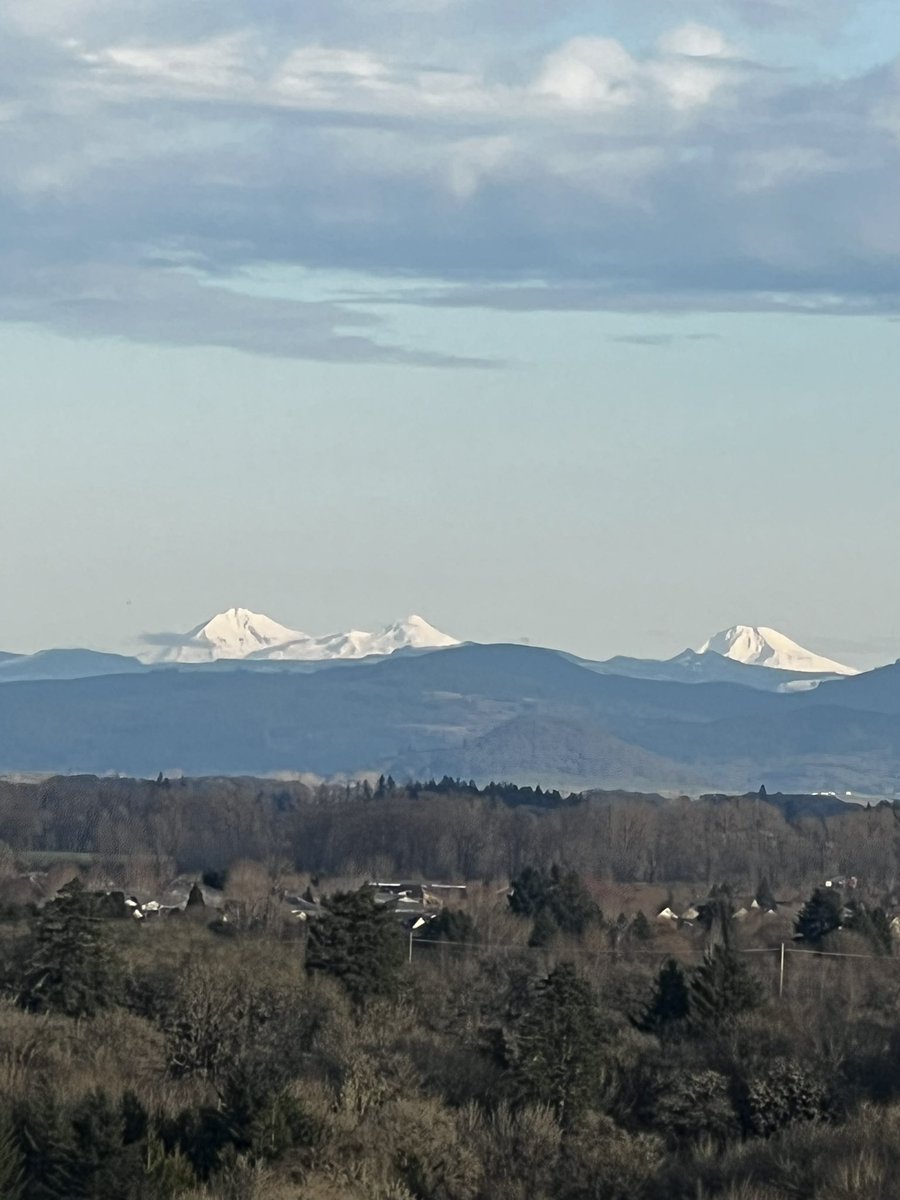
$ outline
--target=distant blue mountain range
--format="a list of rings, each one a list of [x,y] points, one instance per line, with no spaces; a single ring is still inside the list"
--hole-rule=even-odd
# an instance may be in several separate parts
[[[791,674],[722,660],[728,682],[698,682],[694,660],[682,656],[663,665],[673,678],[642,678],[613,672],[616,663],[587,663],[559,652],[526,646],[467,644],[424,653],[322,663],[231,662],[150,667],[127,657],[84,651],[54,651],[4,659],[0,668],[0,771],[228,774],[391,772],[398,778],[449,774],[478,780],[501,779],[573,789],[593,786],[688,792],[755,789],[763,782],[770,791],[858,793],[892,797],[900,781],[900,665],[787,693],[761,687],[760,672],[780,688]]]

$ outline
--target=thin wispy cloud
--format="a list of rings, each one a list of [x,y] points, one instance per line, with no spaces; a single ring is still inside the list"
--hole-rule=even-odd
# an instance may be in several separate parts
[[[694,5],[695,20],[670,23],[653,45],[632,44],[574,3],[547,19],[545,6],[490,0],[476,38],[464,34],[470,0],[398,0],[393,4],[289,4],[130,2],[12,0],[0,24],[0,257],[0,320],[28,322],[74,336],[115,336],[164,344],[229,346],[243,351],[320,359],[479,365],[477,360],[405,346],[393,326],[398,305],[650,312],[779,311],[852,314],[900,313],[900,234],[893,201],[900,183],[900,60],[843,78],[803,79],[768,63],[754,51],[754,24],[801,21],[814,32],[850,15],[851,4],[807,5],[801,0],[710,0]],[[257,269],[358,271],[380,281],[357,300],[323,301],[260,296],[239,282]]]
[[[647,333],[643,334],[628,334],[611,336],[609,340],[615,343],[640,347],[668,348],[681,343],[700,342],[712,340],[718,340],[718,335],[701,333],[695,334]]]

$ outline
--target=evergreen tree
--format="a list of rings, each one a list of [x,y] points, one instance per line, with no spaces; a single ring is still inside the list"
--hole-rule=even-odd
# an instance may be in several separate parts
[[[755,897],[756,901],[760,908],[766,911],[771,911],[777,909],[777,904],[768,879],[765,875],[760,878]]]
[[[140,1161],[140,1154],[137,1145],[126,1150],[124,1145],[125,1125],[122,1111],[103,1090],[97,1089],[83,1095],[73,1109],[71,1119],[73,1135],[72,1173],[77,1191],[73,1194],[88,1197],[92,1200],[115,1200],[119,1197],[126,1196]]]
[[[694,972],[689,985],[689,1014],[692,1024],[699,1028],[709,1029],[724,1026],[740,1014],[759,1006],[762,999],[760,982],[735,951],[719,943],[706,951],[702,965]]]
[[[551,869],[548,902],[557,923],[563,932],[581,936],[589,924],[600,917],[599,909],[577,872],[573,870],[565,870],[554,863]]]
[[[562,963],[542,980],[527,999],[520,1015],[506,1035],[503,1056],[507,1067],[511,1070],[518,1096],[529,1103],[542,1103],[551,1106],[561,1124],[569,1126],[588,1105],[599,1080],[600,1058],[604,1037],[602,1016],[591,988],[570,963]]]
[[[795,922],[796,933],[812,945],[818,946],[828,934],[839,929],[842,922],[843,904],[841,894],[833,888],[820,887],[815,889],[810,899],[806,901]]]
[[[307,943],[306,966],[308,971],[320,971],[338,978],[357,1004],[371,997],[395,994],[398,987],[404,958],[404,942],[397,918],[390,909],[375,902],[371,889],[365,888],[355,892],[337,893],[322,902],[325,912],[321,919],[310,922]]]
[[[537,868],[527,867],[512,881],[509,902],[511,910],[518,915],[536,919],[543,912],[549,915],[557,928],[566,933],[580,936],[592,921],[601,919],[602,914],[576,871],[553,864],[549,873]],[[549,922],[545,919],[537,929],[540,936],[549,932]]]
[[[640,1019],[635,1023],[641,1031],[661,1034],[668,1031],[675,1025],[681,1022],[689,1015],[690,999],[688,987],[683,970],[674,959],[669,959],[662,966],[657,977],[652,997]]]
[[[27,1200],[77,1200],[80,1194],[76,1169],[76,1154],[71,1125],[49,1086],[45,1085],[30,1097],[25,1107],[21,1122],[20,1142],[24,1159],[27,1184]]]
[[[891,955],[893,942],[889,918],[882,908],[869,908],[861,902],[853,901],[849,904],[850,914],[845,923],[846,928],[859,934],[867,940],[877,955]]]
[[[713,885],[706,901],[698,907],[698,923],[708,932],[710,943],[720,943],[726,946],[731,945],[733,911],[734,911],[731,891],[727,884]]]
[[[62,889],[57,898],[45,906],[33,925],[33,942],[19,999],[22,1006],[34,1011],[54,1010],[71,1016],[89,1016],[115,1000],[118,983],[118,973],[104,936],[101,919],[95,913],[93,900],[77,879]]]
[[[24,1163],[14,1122],[9,1111],[4,1109],[0,1114],[0,1199],[5,1200],[18,1200],[22,1197],[25,1177],[24,1170]]]
[[[518,876],[511,881],[508,903],[511,911],[516,915],[533,918],[541,907],[545,907],[548,888],[548,881],[543,871],[526,865]]]
[[[638,941],[645,942],[651,940],[653,935],[653,930],[645,914],[640,910],[634,918],[629,931],[629,935]]]
[[[533,948],[540,948],[548,946],[559,933],[560,929],[549,907],[541,907],[537,911],[527,945]]]
[[[478,941],[477,931],[471,916],[461,909],[444,908],[429,921],[422,935],[422,940],[433,941],[444,941],[456,943],[473,943]]]

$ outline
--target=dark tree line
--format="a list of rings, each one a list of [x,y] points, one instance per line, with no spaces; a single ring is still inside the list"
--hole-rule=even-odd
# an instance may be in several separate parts
[[[529,865],[549,869],[552,863],[565,863],[585,877],[625,882],[706,882],[727,879],[737,888],[756,889],[764,878],[768,890],[810,888],[832,875],[859,875],[869,889],[889,894],[900,888],[900,813],[889,803],[871,809],[825,801],[818,816],[815,797],[800,803],[772,796],[664,800],[659,797],[607,792],[568,797],[500,784],[482,788],[448,779],[426,784],[399,785],[395,782],[325,785],[237,778],[159,781],[66,777],[31,784],[0,782],[0,840],[16,851],[100,854],[111,860],[137,857],[181,870],[220,870],[238,858],[289,863],[294,869],[334,876],[425,876],[433,879],[510,880]]]

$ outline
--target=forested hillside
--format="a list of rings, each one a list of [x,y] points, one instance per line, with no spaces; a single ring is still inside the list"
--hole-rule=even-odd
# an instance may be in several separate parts
[[[324,778],[383,772],[405,779],[453,774],[485,783],[497,777],[569,790],[597,787],[653,791],[755,790],[763,780],[772,791],[845,792],[892,798],[900,780],[900,668],[892,667],[789,695],[731,683],[686,683],[598,674],[555,652],[527,646],[465,645],[419,656],[398,654],[378,663],[341,664],[311,674],[237,667],[175,668],[83,679],[11,682],[0,685],[0,772],[92,772],[155,776],[159,770],[196,775],[312,773]]]

